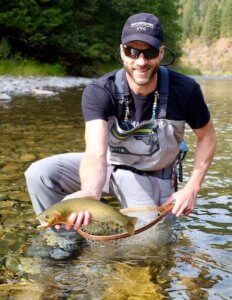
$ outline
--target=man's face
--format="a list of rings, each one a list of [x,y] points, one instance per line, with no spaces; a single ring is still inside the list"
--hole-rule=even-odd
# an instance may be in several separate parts
[[[142,86],[150,85],[155,78],[155,74],[157,73],[158,69],[163,57],[164,51],[163,47],[160,47],[158,52],[158,49],[152,49],[156,53],[157,57],[151,58],[149,54],[144,53],[140,53],[135,49],[142,50],[149,49],[153,48],[149,44],[139,41],[128,42],[126,45],[121,45],[121,56],[123,61],[124,67],[127,73],[127,75],[137,87]],[[134,52],[136,55],[136,51],[138,55],[133,56]],[[148,56],[148,58],[145,57]]]

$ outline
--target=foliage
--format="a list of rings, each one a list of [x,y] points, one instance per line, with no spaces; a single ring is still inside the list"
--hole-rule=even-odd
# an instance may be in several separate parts
[[[165,43],[175,51],[180,54],[180,47],[179,43],[181,31],[178,21],[178,17],[176,1],[167,0],[161,1],[154,1],[142,0],[138,1],[126,0],[113,0],[109,1],[101,0],[17,0],[6,1],[0,1],[0,41],[3,39],[7,41],[12,55],[19,53],[23,57],[36,59],[43,62],[55,63],[56,62],[61,63],[69,72],[77,74],[83,73],[83,69],[92,66],[93,73],[95,62],[107,64],[115,60],[115,54],[120,43],[120,39],[121,31],[126,19],[132,14],[140,12],[150,12],[158,15],[163,25],[165,33]]]
[[[213,42],[221,37],[232,37],[232,0],[191,0],[183,1],[185,0],[180,0],[182,23],[183,35],[182,33],[183,40],[189,39],[192,40],[197,37],[197,38],[201,37],[203,40],[209,44]]]
[[[230,0],[224,0],[223,2],[222,0],[221,17],[221,36],[224,37],[231,37],[232,35],[232,1]]]
[[[210,43],[215,41],[216,40],[220,37],[220,17],[218,8],[218,4],[215,3],[217,2],[211,1],[209,2],[208,2],[206,14],[205,19],[203,25],[202,35],[206,43]]]
[[[198,36],[201,30],[200,24],[199,20],[201,19],[200,6],[202,2],[199,0],[191,1],[193,0],[187,0],[184,5],[183,8],[183,17],[182,21],[183,35],[184,38],[192,36]]]
[[[0,45],[0,59],[8,59],[10,56],[11,52],[11,48],[9,44],[6,39],[3,38]]]
[[[35,61],[32,60],[18,59],[15,58],[13,59],[2,60],[0,66],[0,75],[14,75],[19,76],[17,75],[26,76],[47,76],[45,75],[54,76],[61,76],[65,75],[65,71],[63,67],[57,63],[53,64],[43,63],[39,63]]]
[[[20,0],[22,1],[13,0],[11,1],[0,1],[0,38],[6,38],[12,48],[12,54],[19,51],[23,56],[35,58],[42,61],[50,62],[63,61],[64,63],[70,59],[78,60],[78,43],[76,25],[75,27],[74,2],[71,0],[62,0],[58,1],[50,0]]]

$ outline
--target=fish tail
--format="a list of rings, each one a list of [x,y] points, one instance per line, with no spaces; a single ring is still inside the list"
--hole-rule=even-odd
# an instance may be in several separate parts
[[[126,229],[130,235],[133,235],[135,232],[135,228],[134,226],[137,221],[137,218],[135,217],[128,217],[128,222],[126,226],[125,225]]]

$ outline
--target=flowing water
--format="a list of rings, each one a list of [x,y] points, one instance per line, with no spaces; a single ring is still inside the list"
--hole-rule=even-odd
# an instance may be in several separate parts
[[[147,244],[140,238],[129,243],[122,242],[97,244],[79,241],[73,258],[65,259],[57,254],[50,258],[46,249],[52,249],[52,234],[41,237],[36,228],[37,224],[26,189],[23,173],[30,163],[40,158],[59,153],[73,151],[83,151],[83,124],[80,105],[82,88],[74,88],[61,92],[49,98],[43,98],[28,96],[14,97],[12,105],[0,107],[0,275],[0,299],[172,299],[232,299],[232,205],[231,154],[232,128],[231,119],[232,111],[231,80],[196,78],[202,86],[218,134],[218,146],[215,158],[199,196],[198,204],[194,212],[187,217],[179,218],[174,228],[172,240],[166,244],[162,240],[166,234],[165,227],[159,233],[161,238],[160,243],[149,242],[149,233]],[[186,180],[191,172],[193,160],[194,139],[191,130],[187,128],[186,137],[191,150],[186,159],[184,171]],[[42,243],[40,239],[47,241],[48,246]]]

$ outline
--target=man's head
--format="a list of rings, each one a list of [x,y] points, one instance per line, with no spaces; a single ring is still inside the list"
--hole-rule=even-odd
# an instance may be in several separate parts
[[[143,93],[146,91],[148,92],[156,87],[156,83],[158,70],[164,55],[164,47],[162,46],[163,38],[163,32],[158,18],[152,14],[144,13],[139,13],[128,18],[123,28],[121,40],[122,41],[120,54],[126,71],[128,82],[132,90]]]
[[[155,16],[151,14],[147,13],[140,13],[138,14],[132,15],[132,16],[128,18],[123,28],[121,39],[123,45],[133,41],[141,41],[145,42],[155,48],[159,48],[161,45],[163,41],[163,32],[159,19]]]

